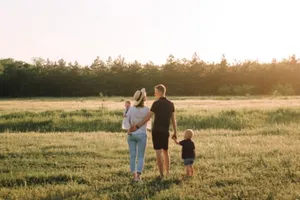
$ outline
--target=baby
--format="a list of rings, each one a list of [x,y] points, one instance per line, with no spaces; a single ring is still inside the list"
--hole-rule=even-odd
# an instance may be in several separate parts
[[[123,114],[122,129],[124,130],[128,130],[130,127],[129,121],[127,119],[126,121],[127,114],[129,110],[131,107],[131,101],[126,101],[125,104],[125,110]]]
[[[184,132],[184,140],[183,140],[179,142],[174,138],[175,143],[182,146],[182,157],[186,170],[186,175],[189,176],[193,176],[194,172],[193,165],[195,158],[195,147],[194,142],[190,139],[192,138],[194,134],[193,130],[189,129]]]
[[[125,104],[125,110],[123,116],[125,118],[127,113],[131,106],[131,101],[126,101]]]

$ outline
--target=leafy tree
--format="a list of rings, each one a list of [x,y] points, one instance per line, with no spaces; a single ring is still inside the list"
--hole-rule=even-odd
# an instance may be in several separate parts
[[[34,58],[32,64],[27,63],[10,59],[0,59],[0,96],[11,97],[50,96],[97,96],[101,93],[104,96],[118,95],[127,96],[131,96],[135,90],[144,87],[148,90],[152,91],[154,85],[161,83],[167,86],[169,95],[240,95],[255,94],[259,95],[266,94],[287,95],[300,94],[300,84],[299,80],[300,70],[300,63],[294,54],[288,58],[278,61],[274,59],[269,63],[260,63],[253,61],[236,62],[229,64],[223,55],[220,63],[210,63],[202,61],[198,55],[194,53],[191,59],[176,59],[172,54],[168,57],[165,64],[157,65],[150,61],[144,65],[137,61],[131,62],[127,62],[124,57],[120,56],[114,59],[110,57],[104,61],[97,57],[90,66],[82,66],[76,61],[67,63],[62,59],[56,61],[52,61],[48,59]]]

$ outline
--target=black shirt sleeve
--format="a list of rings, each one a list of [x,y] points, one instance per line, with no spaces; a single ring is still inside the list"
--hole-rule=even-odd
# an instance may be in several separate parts
[[[183,140],[178,143],[182,146],[184,144],[184,140]]]
[[[173,113],[174,111],[175,113],[175,107],[173,102],[172,104],[172,109],[171,107]]]
[[[150,111],[154,113],[156,113],[157,109],[157,102],[154,102],[151,107]]]

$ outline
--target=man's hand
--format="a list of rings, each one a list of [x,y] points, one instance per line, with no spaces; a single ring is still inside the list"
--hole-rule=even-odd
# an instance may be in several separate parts
[[[180,145],[178,141],[177,140],[177,136],[176,139],[173,135],[172,137],[173,141],[178,145]]]
[[[177,139],[177,133],[176,132],[172,135],[172,139],[175,140]]]

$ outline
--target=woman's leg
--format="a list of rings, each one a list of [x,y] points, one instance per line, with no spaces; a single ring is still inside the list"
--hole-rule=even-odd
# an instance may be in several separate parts
[[[131,173],[133,173],[135,177],[136,169],[136,150],[137,150],[136,148],[137,144],[136,146],[136,141],[134,140],[134,136],[130,135],[129,137],[128,135],[128,142],[130,153],[130,167]]]
[[[137,144],[138,148],[138,164],[137,166],[138,178],[139,176],[142,172],[144,165],[145,149],[146,149],[147,141],[147,135],[145,134],[141,135],[140,134],[139,139]]]

